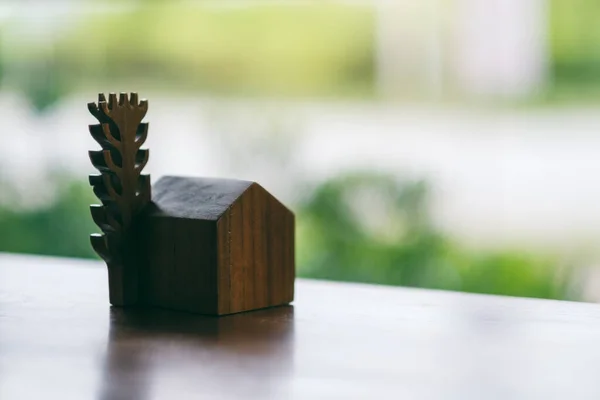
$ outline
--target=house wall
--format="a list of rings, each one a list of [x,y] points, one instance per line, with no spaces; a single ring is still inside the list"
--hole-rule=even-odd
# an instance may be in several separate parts
[[[218,221],[219,295],[219,313],[224,314],[285,304],[292,302],[295,274],[294,245],[294,215],[257,184],[253,184]]]
[[[140,277],[140,304],[205,314],[217,314],[217,270],[216,221],[211,221],[149,216],[139,223],[140,247],[138,251],[142,260],[139,271]]]

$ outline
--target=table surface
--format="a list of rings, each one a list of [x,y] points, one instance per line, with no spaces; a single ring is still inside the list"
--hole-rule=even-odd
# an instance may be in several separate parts
[[[285,399],[600,399],[600,380],[594,366],[600,363],[600,305],[376,286],[297,280],[295,305],[218,318],[155,310],[124,311],[107,305],[107,272],[100,262],[10,255],[0,255],[0,399],[228,399],[232,398]]]

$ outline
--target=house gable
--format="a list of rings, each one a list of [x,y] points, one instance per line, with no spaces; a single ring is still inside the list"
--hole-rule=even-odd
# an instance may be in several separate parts
[[[294,214],[257,183],[253,183],[232,205],[221,217],[217,223],[218,236],[217,241],[219,315],[267,307],[274,304],[287,304],[293,300],[293,284],[295,276],[294,255]]]

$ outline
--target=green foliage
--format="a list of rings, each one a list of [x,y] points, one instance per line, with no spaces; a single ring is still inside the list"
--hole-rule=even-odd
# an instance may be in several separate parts
[[[324,3],[304,4],[267,4],[248,7],[216,7],[199,3],[163,2],[136,7],[122,13],[85,15],[60,39],[54,44],[54,55],[59,63],[59,68],[80,86],[121,83],[140,86],[148,85],[173,90],[200,90],[224,94],[314,96],[363,95],[371,92],[373,84],[374,17],[370,7],[365,6]],[[8,49],[16,59],[44,57],[43,50],[28,52],[29,56],[21,56],[22,49]]]
[[[64,72],[60,72],[60,65],[53,61],[47,61],[33,64],[26,64],[21,68],[17,69],[16,73],[12,77],[28,99],[33,109],[38,112],[42,112],[54,105],[64,96],[69,92],[69,80]]]
[[[307,192],[308,196],[294,209],[297,213],[297,235],[299,275],[304,277],[465,291],[506,295],[562,299],[572,298],[568,291],[569,276],[560,272],[558,260],[549,256],[508,251],[494,252],[466,250],[435,228],[429,217],[427,199],[427,186],[421,181],[399,181],[391,177],[375,174],[353,174],[332,179]],[[17,211],[0,208],[0,251],[92,258],[97,258],[89,243],[89,234],[97,230],[89,213],[88,205],[95,202],[91,188],[83,182],[60,183],[59,197],[47,208],[31,211]]]
[[[30,211],[0,208],[0,251],[22,253],[88,258],[96,256],[89,243],[89,234],[97,230],[90,216],[88,205],[94,203],[94,198],[90,187],[81,182],[57,182],[60,186],[57,198],[48,207]],[[11,190],[4,186],[2,190]]]
[[[519,252],[475,252],[462,248],[434,227],[429,218],[426,187],[423,182],[405,181],[400,183],[391,177],[368,174],[356,174],[336,178],[316,188],[298,209],[298,236],[300,275],[305,277],[466,291],[507,295],[561,299],[568,298],[567,279],[560,274],[558,261],[550,257]]]
[[[487,254],[466,254],[461,259],[455,260],[455,265],[461,272],[461,285],[455,289],[470,292],[543,298],[560,299],[571,299],[572,295],[569,291],[568,279],[560,273],[558,261],[552,257],[522,252],[496,252]],[[463,264],[457,264],[463,259]]]
[[[600,17],[600,3],[596,0],[551,0],[550,5],[550,47],[555,84],[562,93],[570,89],[581,98],[581,91],[590,92],[590,83],[595,88],[593,92],[597,95],[600,82],[600,25],[597,21]]]
[[[152,1],[138,3],[119,12],[79,14],[65,23],[60,35],[37,37],[30,35],[24,40],[4,40],[3,55],[7,73],[3,83],[6,87],[23,90],[37,110],[44,110],[69,90],[99,91],[105,86],[156,90],[204,92],[222,95],[249,96],[370,97],[375,96],[376,16],[372,5],[330,2],[266,3],[249,6],[217,5],[213,2]],[[600,89],[600,5],[597,0],[550,0],[549,5],[549,42],[552,83],[538,100],[597,100]],[[1,28],[3,34],[21,26],[20,21],[9,17]],[[453,5],[446,12],[451,16]]]

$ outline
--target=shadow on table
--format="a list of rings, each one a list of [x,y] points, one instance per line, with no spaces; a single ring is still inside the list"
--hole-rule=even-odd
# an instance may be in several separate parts
[[[107,350],[104,358],[103,375],[97,398],[102,400],[127,399],[142,399],[154,397],[174,396],[180,393],[193,393],[204,394],[229,392],[232,396],[243,395],[258,398],[277,397],[278,386],[290,374],[293,363],[294,310],[291,305],[217,318],[160,310],[143,309],[126,311],[112,307],[110,313],[110,325]]]

